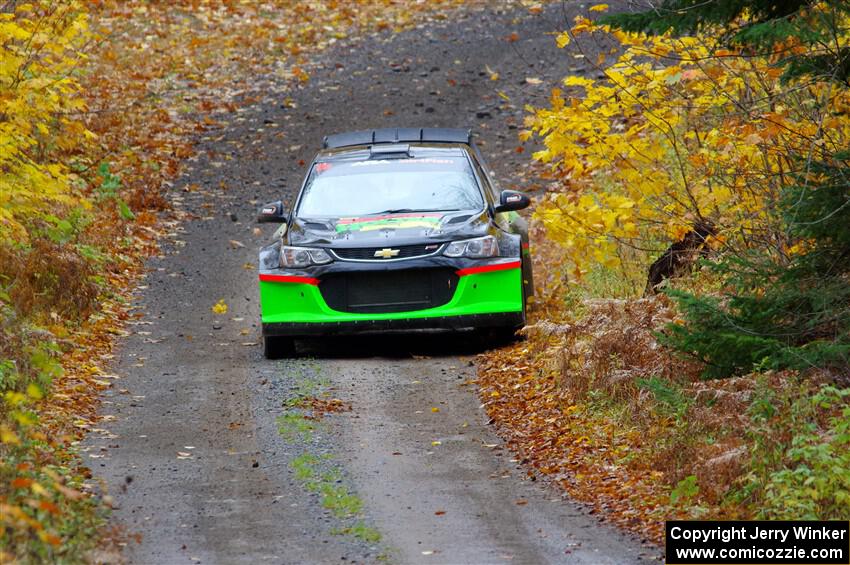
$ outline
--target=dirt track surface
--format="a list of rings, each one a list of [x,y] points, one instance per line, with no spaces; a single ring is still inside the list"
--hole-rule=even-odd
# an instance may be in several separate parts
[[[473,358],[482,346],[464,336],[335,339],[300,343],[301,359],[264,361],[259,343],[256,271],[244,268],[275,229],[253,234],[256,207],[278,197],[291,198],[324,134],[336,131],[395,126],[472,126],[481,136],[483,148],[506,189],[519,181],[516,173],[529,156],[514,152],[524,102],[543,104],[556,80],[582,65],[557,50],[550,32],[563,29],[578,7],[555,5],[539,16],[509,11],[476,12],[394,36],[386,35],[332,48],[311,71],[311,82],[286,93],[270,82],[263,99],[223,119],[223,127],[206,132],[199,140],[200,155],[174,187],[176,206],[191,217],[175,230],[161,257],[153,259],[137,305],[144,315],[120,346],[113,372],[121,376],[103,400],[104,428],[91,434],[83,447],[96,479],[102,479],[115,501],[114,522],[141,539],[128,544],[123,554],[131,563],[326,563],[383,561],[412,563],[636,563],[653,556],[655,551],[603,524],[554,490],[532,481],[488,426],[475,389]],[[365,541],[345,532],[353,521],[335,517],[294,473],[293,462],[308,455],[333,470],[332,479],[364,504],[359,521],[381,534],[381,541]],[[306,384],[351,406],[351,411],[328,415],[310,436],[293,438],[279,432],[278,418],[285,413],[284,403]],[[215,315],[210,309],[221,298],[230,306],[226,315]],[[517,107],[511,109],[494,91],[503,90]],[[513,44],[504,39],[514,31],[521,38]],[[491,82],[485,66],[501,74]]]

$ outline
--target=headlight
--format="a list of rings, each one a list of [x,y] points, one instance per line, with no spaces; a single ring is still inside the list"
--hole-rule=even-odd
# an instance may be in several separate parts
[[[485,237],[453,242],[448,245],[443,254],[450,257],[463,257],[478,258],[498,256],[499,252],[498,241],[494,236],[485,236]]]
[[[328,253],[322,249],[316,248],[281,246],[280,259],[280,267],[287,267],[301,268],[313,265],[329,264],[332,260]]]

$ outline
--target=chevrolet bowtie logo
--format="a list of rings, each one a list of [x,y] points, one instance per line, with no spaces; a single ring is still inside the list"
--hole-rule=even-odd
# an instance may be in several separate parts
[[[397,256],[401,251],[397,249],[386,248],[379,250],[375,251],[374,256],[378,258],[388,259]]]

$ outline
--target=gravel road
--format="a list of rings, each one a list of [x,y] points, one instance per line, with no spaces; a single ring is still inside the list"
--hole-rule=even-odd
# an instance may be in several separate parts
[[[149,272],[137,296],[141,317],[119,348],[112,372],[121,377],[104,397],[102,429],[94,431],[82,446],[91,468],[114,499],[113,520],[140,541],[129,541],[123,554],[131,563],[337,563],[341,562],[464,563],[633,563],[651,559],[657,551],[614,530],[549,488],[530,479],[488,426],[475,389],[473,358],[482,345],[462,335],[336,339],[301,343],[301,358],[276,362],[263,360],[259,343],[256,273],[256,250],[275,228],[253,232],[256,207],[278,197],[291,198],[324,134],[334,131],[408,125],[474,127],[505,188],[524,182],[518,173],[529,155],[515,152],[524,103],[543,104],[560,76],[581,71],[583,62],[558,52],[552,34],[580,9],[576,3],[555,4],[539,15],[505,9],[472,12],[397,35],[386,34],[330,48],[311,70],[310,82],[284,92],[271,77],[258,77],[259,98],[198,137],[199,154],[173,188],[174,205],[188,215],[165,242],[162,256],[149,261]],[[330,414],[308,431],[285,428],[292,401],[306,392],[340,399],[346,411]],[[325,486],[346,494],[342,499],[362,509],[354,519],[321,504]],[[226,314],[216,316],[210,308],[221,298],[230,306]],[[494,82],[485,66],[500,75]],[[495,95],[502,89],[510,103]]]

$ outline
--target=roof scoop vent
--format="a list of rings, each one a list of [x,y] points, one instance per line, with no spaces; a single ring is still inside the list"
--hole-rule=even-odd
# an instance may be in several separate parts
[[[411,157],[409,144],[382,144],[380,145],[374,145],[370,146],[370,159],[382,159],[405,158]]]

